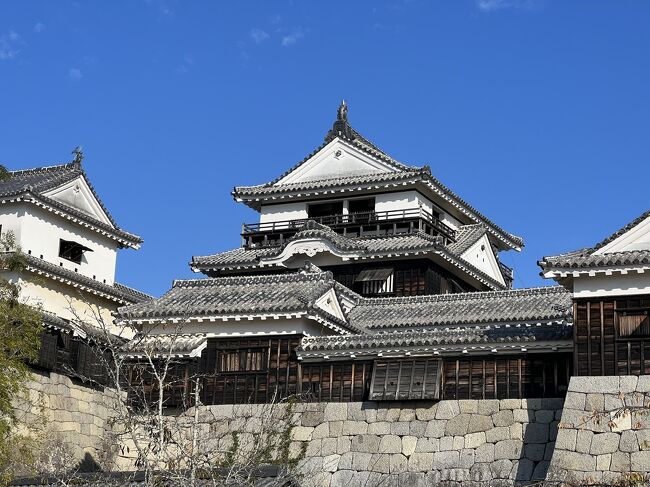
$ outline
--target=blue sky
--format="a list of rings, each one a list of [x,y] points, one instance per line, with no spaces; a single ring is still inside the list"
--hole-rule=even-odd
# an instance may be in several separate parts
[[[229,192],[235,186],[269,181],[318,146],[332,123],[341,97],[349,101],[349,119],[358,130],[397,159],[412,165],[429,164],[437,177],[501,226],[525,238],[525,251],[502,254],[504,262],[516,268],[516,287],[544,284],[535,262],[542,256],[593,244],[648,208],[650,150],[650,1],[477,0],[453,1],[248,1],[230,2],[143,0],[105,1],[5,1],[0,4],[0,162],[13,169],[66,162],[76,144],[84,146],[86,171],[120,225],[146,239],[141,251],[120,251],[118,280],[157,295],[167,290],[173,278],[192,277],[187,264],[191,257],[238,247],[240,224],[257,220],[255,212],[233,202]]]

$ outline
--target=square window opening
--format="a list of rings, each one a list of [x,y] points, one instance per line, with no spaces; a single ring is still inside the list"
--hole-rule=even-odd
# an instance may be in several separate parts
[[[93,250],[82,245],[77,242],[60,239],[59,252],[59,257],[70,261],[79,264],[81,264],[82,259],[84,252]]]

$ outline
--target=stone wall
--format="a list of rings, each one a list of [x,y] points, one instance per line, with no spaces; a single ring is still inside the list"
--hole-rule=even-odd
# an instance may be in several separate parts
[[[28,386],[29,397],[15,403],[17,415],[27,427],[22,429],[32,436],[38,436],[42,452],[46,456],[50,456],[49,460],[64,466],[75,466],[84,461],[84,468],[92,468],[93,463],[110,468],[115,451],[115,440],[111,433],[112,429],[111,418],[115,416],[114,397],[109,390],[95,389],[73,381],[67,376],[52,372],[34,372]]]
[[[552,459],[548,479],[553,480],[575,482],[589,481],[611,484],[621,477],[633,473],[650,474],[650,419],[643,411],[650,407],[650,376],[606,376],[602,377],[572,377],[570,383],[558,434],[555,454]]]
[[[302,469],[308,474],[308,484],[328,487],[341,486],[406,485],[511,486],[544,479],[552,456],[563,401],[559,399],[516,400],[481,400],[442,401],[438,403],[396,402],[333,403],[297,405],[298,421],[292,432],[296,452],[303,442],[308,443]]]

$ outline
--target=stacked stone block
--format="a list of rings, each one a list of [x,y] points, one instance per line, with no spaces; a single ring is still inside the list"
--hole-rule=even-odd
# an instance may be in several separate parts
[[[602,483],[609,485],[632,473],[646,475],[650,473],[650,419],[644,411],[650,410],[650,376],[609,376],[605,377],[572,377],[570,383],[556,443],[556,450],[547,479],[557,481]]]
[[[442,401],[438,403],[391,402],[335,403],[298,405],[302,410],[299,422],[292,432],[296,451],[302,442],[307,442],[304,470],[310,485],[334,486],[405,485],[511,486],[544,479],[552,456],[562,405],[562,399],[515,400],[480,400]]]
[[[31,381],[26,385],[30,397],[15,403],[16,412],[19,419],[30,427],[29,434],[40,434],[44,442],[43,449],[59,449],[60,453],[58,460],[68,466],[73,466],[84,460],[88,462],[94,462],[103,467],[112,468],[112,455],[116,449],[115,440],[111,433],[113,428],[112,419],[115,415],[115,397],[108,391],[88,387],[72,381],[69,377],[52,372],[53,373],[33,373]]]

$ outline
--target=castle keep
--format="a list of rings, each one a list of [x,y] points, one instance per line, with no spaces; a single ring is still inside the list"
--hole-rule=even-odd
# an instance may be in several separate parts
[[[572,337],[570,292],[560,287],[511,290],[512,271],[499,260],[500,252],[521,250],[523,239],[504,230],[436,179],[429,168],[408,166],[393,159],[350,126],[344,103],[323,144],[294,167],[267,184],[234,188],[234,199],[260,212],[260,222],[242,225],[242,247],[230,251],[192,258],[191,267],[208,278],[176,281],[172,289],[159,299],[119,309],[119,322],[136,327],[146,326],[148,339],[162,341],[171,324],[182,322],[184,366],[177,369],[179,375],[206,373],[201,402],[210,404],[268,401],[279,387],[282,396],[298,394],[313,401],[378,401],[431,399],[493,399],[564,396],[571,372]]]

